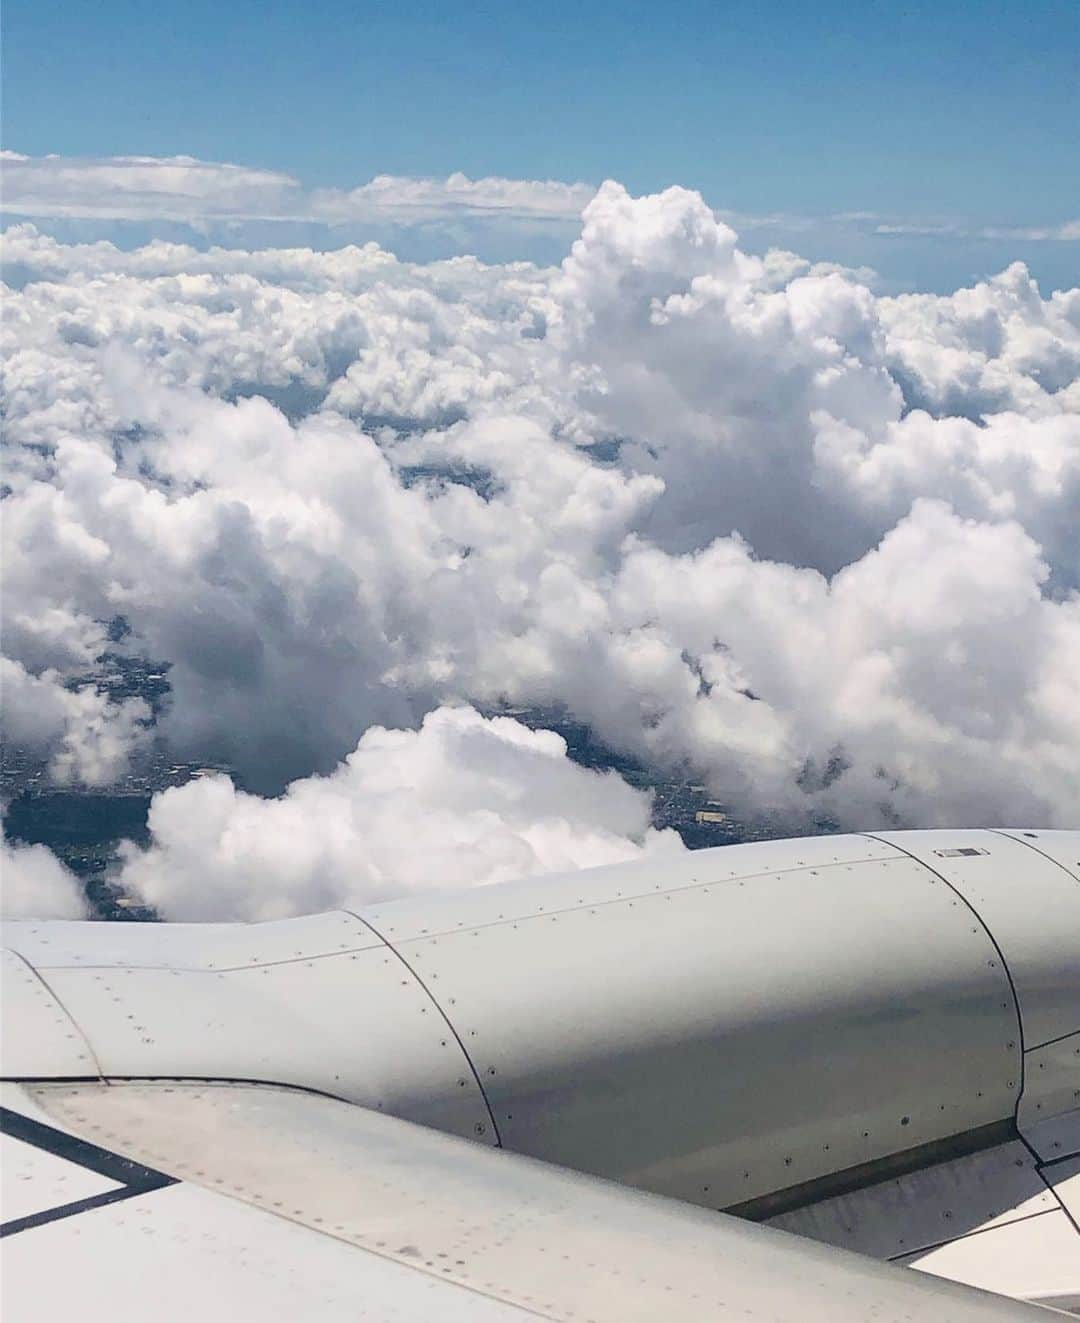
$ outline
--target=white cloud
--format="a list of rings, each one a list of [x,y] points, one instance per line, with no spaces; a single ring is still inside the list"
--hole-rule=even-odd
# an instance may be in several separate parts
[[[974,226],[955,221],[942,222],[882,221],[874,225],[874,232],[881,235],[905,237],[941,237],[953,239],[982,239],[1045,242],[1069,242],[1080,240],[1080,220],[1070,220],[1054,224],[1027,226],[1008,226],[1004,225]]]
[[[150,812],[151,843],[145,850],[127,844],[117,881],[173,920],[265,920],[338,907],[357,906],[402,894],[476,886],[530,875],[624,861],[649,853],[683,851],[678,835],[649,828],[649,799],[612,773],[589,772],[567,759],[565,741],[550,731],[535,732],[508,718],[485,719],[467,707],[430,712],[418,731],[368,729],[354,752],[332,774],[293,782],[280,799],[266,800],[237,790],[226,775],[206,777],[155,795]]]
[[[147,743],[150,708],[142,698],[125,698],[116,702],[89,682],[76,687],[64,683],[61,673],[49,667],[36,674],[8,657],[0,657],[0,694],[4,703],[0,731],[6,744],[31,751],[45,761],[56,783],[99,787],[113,784],[126,769],[133,754]],[[5,647],[19,646],[7,635]]]
[[[4,149],[0,154],[4,185],[3,208],[9,215],[87,220],[204,222],[217,221],[292,221],[336,225],[380,221],[411,225],[469,217],[500,218],[505,221],[576,222],[597,189],[590,183],[489,177],[471,179],[460,171],[441,178],[381,174],[353,188],[307,188],[286,172],[185,156],[35,157]],[[793,235],[849,230],[883,236],[1066,242],[1080,240],[1080,219],[1033,225],[978,225],[958,219],[914,220],[861,212],[810,215],[724,211],[716,213],[732,225],[751,232],[781,231]]]
[[[462,259],[412,265],[371,244],[334,251],[195,249],[159,241],[128,253],[104,243],[64,246],[24,224],[7,232],[7,439],[5,649],[38,699],[12,704],[15,723],[53,712],[34,738],[55,760],[100,718],[113,770],[143,733],[135,712],[82,685],[97,714],[74,715],[71,685],[95,666],[105,622],[123,615],[133,631],[122,647],[170,664],[171,701],[157,729],[193,758],[229,760],[250,790],[271,791],[333,769],[372,725],[407,728],[444,702],[561,703],[616,748],[706,781],[750,812],[776,807],[795,825],[826,812],[846,825],[1015,820],[1073,826],[1080,797],[1080,563],[1080,290],[1044,297],[1022,266],[952,295],[876,296],[854,272],[808,264],[786,252],[752,258],[698,195],[679,188],[641,199],[608,182],[586,208],[578,241],[560,269]]]
[[[474,180],[457,171],[444,179],[421,178],[381,175],[354,190],[317,190],[312,193],[310,213],[312,218],[330,221],[360,220],[385,216],[400,220],[440,217],[457,214],[476,215],[496,214],[517,219],[576,220],[596,190],[588,184],[486,177]]]
[[[21,215],[132,219],[188,219],[204,217],[272,217],[290,214],[300,198],[301,188],[288,174],[224,163],[206,162],[185,155],[168,158],[129,156],[105,158],[32,157],[8,151],[0,156],[3,177],[5,210]]]
[[[4,188],[3,208],[12,215],[108,220],[254,220],[309,221],[330,224],[363,221],[420,222],[464,216],[496,216],[511,220],[575,221],[595,190],[587,184],[488,177],[474,180],[457,171],[444,179],[380,175],[355,189],[304,189],[294,177],[282,172],[180,156],[168,158],[129,156],[104,158],[32,157],[9,151],[0,154]]]
[[[47,919],[81,919],[87,917],[87,907],[77,878],[44,845],[25,845],[10,842],[0,836],[0,917],[4,920]]]
[[[1071,242],[1080,241],[1080,218],[1054,224],[1034,226],[987,226],[976,232],[981,236],[992,239],[1025,240],[1040,242]]]

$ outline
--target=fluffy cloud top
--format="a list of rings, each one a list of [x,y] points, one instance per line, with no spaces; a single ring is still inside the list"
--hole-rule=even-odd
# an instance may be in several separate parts
[[[268,800],[238,791],[226,775],[206,777],[156,795],[150,813],[151,845],[145,850],[127,846],[117,880],[168,918],[180,920],[270,919],[338,907],[356,906],[403,893],[469,887],[535,874],[619,862],[649,853],[683,851],[678,835],[649,828],[649,799],[612,773],[589,772],[567,759],[565,741],[551,732],[535,732],[508,718],[485,719],[469,708],[444,708],[427,715],[418,731],[368,729],[354,752],[331,775],[294,781],[281,798]]]
[[[87,917],[87,908],[78,879],[44,845],[25,845],[9,842],[0,836],[0,917],[4,920],[51,919],[81,919]]]
[[[779,252],[753,258],[696,194],[678,188],[640,199],[607,182],[585,209],[580,236],[562,267],[491,266],[466,258],[415,266],[372,244],[326,253],[57,244],[24,224],[8,231],[4,641],[10,663],[8,723],[70,779],[105,780],[148,738],[145,714],[94,677],[106,623],[122,616],[130,631],[117,649],[167,664],[172,697],[154,732],[194,758],[227,760],[257,793],[354,777],[333,770],[371,726],[412,728],[444,702],[560,704],[617,749],[705,782],[746,811],[780,811],[794,829],[823,813],[848,826],[1015,820],[1075,826],[1080,786],[1080,289],[1043,295],[1021,265],[952,296],[877,297],[855,274]],[[230,796],[230,812],[277,812],[219,783],[189,793]]]

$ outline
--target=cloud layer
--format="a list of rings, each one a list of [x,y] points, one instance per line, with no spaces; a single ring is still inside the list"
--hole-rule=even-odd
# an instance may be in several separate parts
[[[426,219],[495,214],[512,219],[575,221],[596,190],[587,184],[488,177],[474,180],[459,172],[442,179],[381,175],[354,189],[304,189],[296,179],[283,172],[179,156],[170,158],[134,156],[100,158],[32,157],[6,150],[0,154],[4,183],[3,209],[14,215],[87,219],[200,221],[205,220],[294,220],[337,224],[364,220],[422,221]]]
[[[97,672],[107,647],[167,664],[172,693],[156,731],[193,758],[227,760],[252,792],[337,784],[353,774],[334,770],[371,726],[409,729],[444,703],[561,704],[616,749],[698,779],[746,809],[782,812],[794,828],[823,813],[848,826],[1015,820],[1075,826],[1080,789],[1080,289],[1044,296],[1020,265],[951,296],[876,297],[854,273],[778,251],[752,258],[697,194],[677,188],[639,199],[608,182],[586,206],[579,238],[560,268],[458,260],[412,265],[371,244],[328,253],[59,244],[24,224],[8,231],[4,640],[9,738],[42,751],[57,778],[105,784],[152,735],[141,700],[112,691]],[[258,811],[239,791],[216,782],[166,801],[203,812],[199,794],[230,796],[231,815]],[[130,633],[107,646],[106,629],[121,616]],[[609,826],[615,836],[636,841],[640,828]]]

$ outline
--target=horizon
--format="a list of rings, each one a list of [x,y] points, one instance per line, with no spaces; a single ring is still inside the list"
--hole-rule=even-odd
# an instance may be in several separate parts
[[[608,178],[643,196],[678,184],[700,193],[756,253],[774,247],[879,273],[888,293],[920,289],[946,294],[1023,260],[1046,291],[1075,284],[1080,221],[1074,180],[1080,172],[1079,10],[1063,0],[1033,3],[868,5],[729,4],[555,3],[539,15],[472,2],[394,7],[329,3],[315,17],[293,4],[212,7],[201,1],[165,18],[125,0],[52,9],[15,0],[5,7],[4,146],[32,158],[37,172],[6,170],[4,212],[33,217],[61,238],[118,238],[127,248],[154,234],[246,247],[291,245],[330,248],[368,236],[419,261],[477,249],[486,260],[562,260],[587,199]],[[454,177],[511,182],[526,203],[520,216],[486,206],[470,212],[444,183]],[[189,196],[177,177],[134,202],[116,164],[134,156],[158,162],[157,175],[176,174],[176,158],[192,158]],[[396,182],[390,197],[374,198],[371,183],[383,177]],[[294,219],[253,225],[251,213],[275,217],[285,204]],[[98,218],[72,216],[91,199]]]

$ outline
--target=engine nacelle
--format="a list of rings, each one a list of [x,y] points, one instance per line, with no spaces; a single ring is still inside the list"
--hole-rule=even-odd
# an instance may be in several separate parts
[[[201,925],[12,924],[7,926],[5,1077],[163,1077],[259,1080],[313,1089],[535,1156],[705,1205],[762,1214],[903,1168],[996,1143],[1017,1125],[1045,1126],[1080,1104],[1080,833],[939,831],[827,837],[729,847],[273,924]]]

